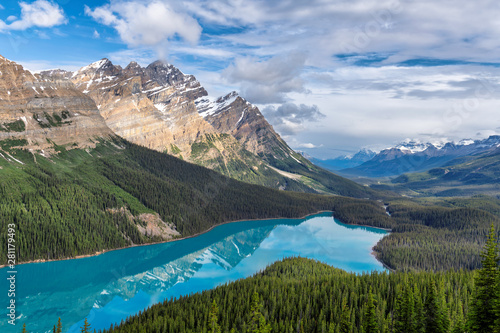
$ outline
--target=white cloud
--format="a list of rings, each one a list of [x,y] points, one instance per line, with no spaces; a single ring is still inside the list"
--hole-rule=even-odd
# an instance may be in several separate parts
[[[21,9],[21,14],[19,19],[13,16],[10,16],[6,19],[13,22],[8,24],[0,20],[0,31],[5,30],[25,30],[32,27],[47,28],[53,27],[59,25],[65,24],[67,21],[63,11],[58,4],[45,0],[38,0],[31,3],[19,2]]]
[[[5,9],[0,3],[0,10],[1,10]]]
[[[294,146],[297,148],[305,148],[312,149],[317,148],[322,146],[324,145],[316,145],[312,143],[299,143]]]
[[[293,103],[285,103],[276,108],[273,106],[267,106],[262,111],[265,116],[276,128],[279,133],[283,135],[289,135],[296,134],[305,130],[305,123],[318,121],[326,116],[322,113],[321,113],[316,105],[310,106],[303,104],[298,105]]]
[[[121,1],[91,9],[85,5],[85,13],[97,21],[105,25],[110,26],[116,29],[121,39],[128,45],[134,47],[139,47],[144,46],[153,47],[165,43],[168,39],[178,35],[190,43],[197,43],[200,37],[202,29],[196,20],[187,14],[177,11],[167,3],[159,1],[152,1],[148,2],[138,1]]]
[[[199,46],[193,47],[179,46],[174,48],[173,52],[179,54],[187,54],[192,56],[196,56],[212,58],[221,59],[228,59],[232,58],[237,55],[229,50],[218,48]]]
[[[286,93],[293,92],[305,92],[304,83],[300,77],[305,61],[305,54],[301,53],[292,53],[292,54],[281,56],[277,56],[267,60],[262,60],[247,57],[239,58],[223,72],[223,76],[230,82],[240,85],[242,95],[254,103],[260,104],[277,103],[282,103],[286,101]]]
[[[94,30],[93,34],[93,38],[95,39],[99,39],[100,37],[100,35],[98,31],[96,30]]]
[[[155,52],[147,48],[135,48],[133,49],[128,49],[115,52],[112,53],[107,56],[113,63],[118,64],[124,67],[130,63],[130,62],[135,61],[142,66],[146,66],[158,59]]]

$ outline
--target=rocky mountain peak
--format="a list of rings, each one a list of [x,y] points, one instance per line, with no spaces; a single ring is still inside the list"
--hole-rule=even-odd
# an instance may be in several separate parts
[[[133,61],[127,65],[123,71],[125,73],[129,75],[140,75],[144,72],[144,68],[140,66],[137,62]]]
[[[87,76],[94,78],[106,76],[115,76],[119,74],[122,70],[121,66],[115,66],[108,58],[103,58],[103,59],[81,68],[73,74],[72,78],[78,77],[81,79]]]
[[[17,63],[9,61],[2,57],[0,61],[0,140],[11,139],[20,139],[25,140],[24,148],[35,150],[44,150],[49,153],[54,143],[69,148],[95,146],[96,138],[107,138],[114,135],[106,125],[95,104],[90,98],[78,91],[74,85],[65,78],[69,72],[53,70],[34,75]]]
[[[172,86],[178,83],[194,79],[195,78],[189,75],[184,75],[179,69],[172,65],[159,60],[152,63],[146,67],[146,71],[152,80],[163,86],[167,85]]]
[[[226,102],[230,100],[234,100],[233,101],[238,97],[239,97],[238,93],[235,91],[233,91],[228,94],[224,96],[219,97],[216,101],[216,103],[222,103]]]
[[[73,72],[60,69],[51,69],[53,70],[49,70],[41,71],[39,74],[42,79],[47,80],[51,80],[55,81],[60,80],[67,80],[71,78],[73,74]]]

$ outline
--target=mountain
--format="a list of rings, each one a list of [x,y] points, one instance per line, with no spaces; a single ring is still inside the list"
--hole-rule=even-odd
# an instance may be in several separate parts
[[[353,155],[345,155],[332,159],[319,159],[312,157],[308,158],[311,162],[321,167],[329,170],[336,171],[348,168],[352,168],[360,165],[372,159],[377,153],[371,150],[364,148],[359,151]]]
[[[210,99],[206,91],[194,76],[185,74],[172,65],[157,61],[143,68],[134,61],[124,68],[114,65],[106,58],[71,73],[71,81],[81,92],[86,94],[94,100],[107,125],[118,135],[132,142],[209,168],[238,180],[280,189],[308,192],[319,192],[361,197],[369,197],[374,195],[370,190],[315,166],[291,149],[266,120],[259,109],[234,92],[216,99]],[[59,70],[41,73],[46,76],[69,76]]]
[[[442,166],[459,157],[475,155],[485,152],[500,145],[500,136],[492,136],[483,140],[462,140],[456,143],[452,142],[437,144],[408,141],[391,148],[383,150],[370,160],[356,167],[341,170],[342,174],[354,176],[380,177],[400,175],[404,173],[427,170]]]
[[[114,133],[109,129],[99,112],[93,100],[75,88],[73,84],[55,75],[51,78],[35,75],[26,70],[22,66],[0,56],[0,138],[4,145],[18,146],[22,145],[24,149],[41,151],[49,154],[54,151],[54,144],[62,146],[66,145],[78,148],[88,148],[95,147],[96,143],[113,137]]]
[[[113,96],[103,85],[103,96],[79,90],[92,87],[94,81],[109,82],[108,76],[121,70],[105,62],[85,68],[75,74],[57,70],[33,74],[17,64],[2,57],[0,61],[0,228],[6,229],[11,223],[24,232],[15,235],[19,245],[17,255],[18,261],[66,258],[134,245],[167,240],[202,232],[219,223],[236,220],[278,217],[298,217],[321,210],[352,211],[352,206],[369,202],[341,197],[283,191],[237,181],[212,170],[184,161],[179,158],[132,143],[118,136],[107,125],[101,113],[128,113],[136,121],[142,117],[156,120],[143,133],[146,137],[153,132],[180,135],[179,129],[156,125],[157,116],[150,107],[152,100],[140,94],[142,77],[126,78],[127,82],[138,81],[133,84],[115,82],[117,91],[128,106],[122,109],[106,108],[105,101]],[[178,112],[186,111],[185,117],[213,132],[204,135],[227,137],[236,145],[242,145],[229,134],[219,133],[199,115],[193,101],[179,104],[173,101]],[[334,175],[329,179],[344,193],[351,191],[360,196],[377,193]],[[241,148],[274,173],[301,191],[306,186],[276,172],[258,156]],[[196,83],[186,83],[192,85],[195,92],[171,90],[177,101],[197,92]],[[166,66],[151,65],[148,82]],[[131,122],[125,132],[138,133],[141,127]],[[109,75],[88,75],[96,68],[101,68]],[[188,142],[194,137],[186,133],[187,139],[175,138],[179,143]],[[127,109],[134,101],[138,103],[134,113]],[[175,114],[170,117],[181,123],[184,116]],[[7,242],[7,233],[0,233],[0,242]],[[6,263],[6,252],[0,252],[0,262]],[[180,73],[171,80],[185,80]],[[171,78],[154,79],[161,83]],[[139,70],[131,65],[128,70]],[[166,103],[162,97],[157,103]],[[285,144],[276,137],[276,142]]]
[[[198,114],[194,101],[208,94],[194,76],[185,74],[172,65],[157,61],[144,68],[134,62],[123,68],[114,65],[106,58],[82,68],[71,75],[71,80],[79,90],[91,97],[95,102],[109,127],[118,135],[137,144],[178,157],[185,160],[210,168],[230,177],[252,183],[282,189],[314,192],[310,188],[292,179],[286,178],[270,168],[257,157],[246,150],[234,137],[218,131]]]
[[[483,148],[488,149],[482,153],[469,155],[457,158],[450,161],[441,167],[431,169],[425,172],[404,174],[396,178],[391,181],[391,188],[403,192],[410,190],[414,194],[424,195],[447,196],[470,196],[480,194],[499,195],[500,191],[500,143],[498,143],[499,137],[491,137],[482,141]]]

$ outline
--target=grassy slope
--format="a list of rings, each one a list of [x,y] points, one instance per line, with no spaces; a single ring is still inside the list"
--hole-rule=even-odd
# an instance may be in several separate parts
[[[281,175],[277,172],[268,167],[265,163],[255,155],[246,150],[233,138],[226,134],[212,135],[214,134],[207,134],[204,139],[192,144],[192,149],[190,159],[197,164],[216,171],[226,176],[248,183],[266,186],[272,188],[309,193],[314,193],[315,190],[307,185]],[[170,153],[178,157],[175,153],[175,146],[174,149],[170,149]]]

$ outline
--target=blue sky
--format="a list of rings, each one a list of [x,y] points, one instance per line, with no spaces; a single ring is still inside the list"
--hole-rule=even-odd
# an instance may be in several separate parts
[[[122,66],[133,60],[145,65],[159,58],[174,64],[186,73],[194,74],[214,98],[234,90],[259,107],[276,129],[293,147],[324,158],[355,151],[362,147],[382,149],[408,138],[431,141],[474,139],[500,133],[500,80],[500,3],[491,1],[371,0],[137,0],[86,1],[58,0],[0,1],[0,54],[33,70],[60,68],[73,70],[105,57]]]

